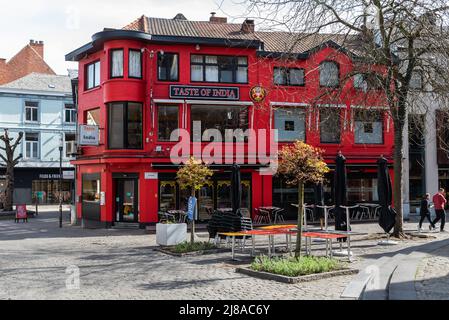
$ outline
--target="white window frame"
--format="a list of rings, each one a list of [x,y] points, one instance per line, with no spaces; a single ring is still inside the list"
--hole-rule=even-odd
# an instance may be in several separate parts
[[[76,122],[76,110],[74,105],[69,103],[64,103],[64,123],[73,124],[77,123]],[[67,113],[65,113],[69,110],[70,112],[70,120],[73,120],[71,121],[67,121],[67,116],[66,118]],[[72,106],[70,108],[66,107],[68,106]]]
[[[24,147],[24,153],[23,151],[24,159],[34,160],[39,159],[40,159],[40,134],[35,132],[25,132],[24,135],[24,142],[25,140]],[[27,133],[30,134],[37,134],[38,140],[36,141],[27,141],[26,138]],[[27,155],[27,145],[30,144],[30,156]],[[36,156],[37,157],[33,157],[33,152],[35,148],[37,149]]]
[[[25,122],[30,123],[39,123],[39,103],[38,101],[26,100],[24,103],[24,118]],[[33,117],[33,113],[32,110],[36,109],[36,120],[28,120],[27,117],[27,109],[31,109],[31,118]],[[27,106],[27,103],[34,103],[37,105],[35,106]]]

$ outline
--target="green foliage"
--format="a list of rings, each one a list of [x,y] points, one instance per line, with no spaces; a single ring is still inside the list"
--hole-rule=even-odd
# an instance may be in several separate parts
[[[295,277],[305,275],[321,273],[333,271],[341,269],[342,267],[341,263],[334,259],[319,257],[283,258],[269,258],[266,256],[261,256],[256,258],[251,265],[251,269],[258,271],[262,271],[285,276]]]
[[[195,190],[200,190],[207,180],[213,175],[213,171],[209,169],[207,165],[202,163],[202,162],[191,157],[185,164],[185,165],[178,170],[177,175],[177,181],[182,189],[192,188]]]
[[[188,242],[184,242],[168,249],[170,251],[176,253],[185,253],[198,251],[215,249],[217,248],[213,243],[205,242],[193,242],[195,243]]]

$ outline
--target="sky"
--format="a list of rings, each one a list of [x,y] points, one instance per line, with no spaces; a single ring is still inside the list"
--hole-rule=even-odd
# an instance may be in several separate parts
[[[0,57],[8,60],[28,43],[30,39],[44,42],[45,47],[44,58],[57,74],[67,75],[67,69],[77,69],[77,63],[65,62],[64,55],[91,41],[91,35],[106,28],[121,28],[144,14],[151,17],[172,18],[178,13],[182,13],[190,20],[208,20],[211,12],[217,12],[217,16],[228,16],[228,21],[244,21],[240,17],[245,8],[238,3],[242,0],[105,0],[32,0],[24,1],[0,0],[1,15],[0,24]]]

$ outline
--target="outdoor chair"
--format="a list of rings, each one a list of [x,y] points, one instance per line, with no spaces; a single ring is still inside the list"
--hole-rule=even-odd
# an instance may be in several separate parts
[[[280,222],[282,222],[280,221],[285,222],[284,213],[284,209],[280,208],[281,209],[278,209],[273,212],[274,214],[274,224],[276,224],[278,220]]]
[[[172,222],[176,222],[176,217],[173,215],[166,212],[158,212],[159,222],[161,223]]]
[[[268,224],[272,223],[271,222],[270,216],[268,211],[258,208],[255,209],[256,215],[254,221],[255,224],[261,224],[265,221]]]

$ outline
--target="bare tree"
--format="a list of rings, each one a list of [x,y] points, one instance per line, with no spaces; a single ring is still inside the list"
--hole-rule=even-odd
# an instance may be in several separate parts
[[[6,168],[6,179],[5,202],[4,207],[5,211],[12,211],[13,200],[14,182],[14,168],[22,157],[22,154],[15,156],[15,151],[21,141],[23,137],[23,132],[20,132],[18,136],[15,141],[9,135],[8,129],[4,129],[4,134],[0,136],[0,140],[3,142],[4,146],[0,146],[0,150],[4,151],[4,155],[0,153],[0,158],[4,161]]]
[[[446,0],[283,0],[245,0],[237,2],[246,4],[247,9],[246,16],[256,18],[263,24],[262,28],[272,30],[283,30],[291,34],[290,40],[285,49],[285,53],[298,53],[299,44],[315,36],[332,33],[338,41],[338,50],[349,54],[353,60],[353,72],[342,75],[345,81],[353,81],[356,74],[365,86],[365,94],[358,97],[360,104],[364,101],[376,99],[383,102],[393,123],[394,131],[394,207],[398,213],[393,236],[403,237],[403,162],[404,128],[407,123],[407,117],[416,111],[424,114],[432,110],[432,104],[446,105],[449,100],[449,7]],[[330,99],[341,99],[341,93],[336,90],[319,91],[317,101],[326,96]],[[422,88],[416,88],[417,82],[422,84]]]

